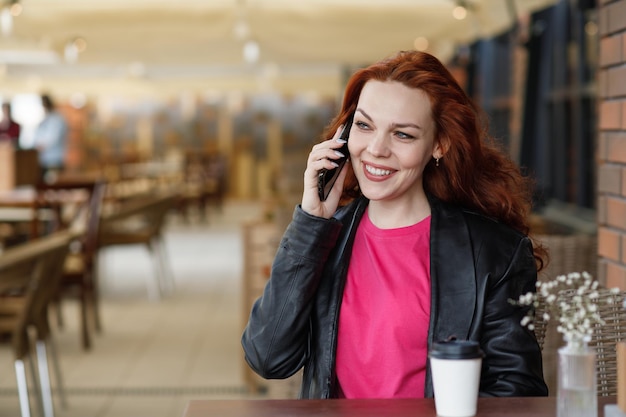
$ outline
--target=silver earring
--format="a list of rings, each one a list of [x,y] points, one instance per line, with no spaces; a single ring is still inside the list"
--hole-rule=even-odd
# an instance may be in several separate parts
[[[439,167],[439,158],[435,158],[436,162],[436,166]]]

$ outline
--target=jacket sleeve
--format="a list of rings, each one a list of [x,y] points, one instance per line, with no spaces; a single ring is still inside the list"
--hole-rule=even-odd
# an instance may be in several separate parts
[[[253,305],[249,319],[241,340],[246,360],[250,367],[261,376],[268,379],[279,379],[286,378],[296,373],[305,363],[309,355],[310,319],[316,293],[328,255],[334,246],[342,226],[340,222],[333,219],[324,219],[309,215],[298,206],[294,212],[293,218],[282,238],[273,263],[270,278],[261,297]]]
[[[531,308],[512,304],[509,300],[517,300],[521,294],[536,290],[537,274],[531,241],[527,238],[522,238],[504,274],[491,283],[486,295],[481,345],[485,351],[485,358],[482,371],[480,396],[548,396],[548,390],[543,378],[541,352],[534,333],[519,323]]]

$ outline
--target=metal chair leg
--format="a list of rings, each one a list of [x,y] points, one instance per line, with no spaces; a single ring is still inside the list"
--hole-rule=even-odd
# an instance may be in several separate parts
[[[37,340],[36,345],[37,361],[40,379],[41,398],[43,403],[44,417],[54,417],[54,406],[52,397],[48,364],[46,347],[45,342],[41,340]]]
[[[83,290],[80,295],[80,303],[81,325],[81,332],[83,348],[87,350],[91,349],[91,338],[89,324],[89,316],[88,309],[89,297],[87,293]]]
[[[93,319],[94,327],[97,333],[102,333],[102,324],[100,315],[99,294],[99,268],[98,255],[95,255],[93,260],[94,264],[92,268],[90,279],[91,279],[91,286],[89,296]]]
[[[21,413],[21,417],[30,417],[30,403],[29,398],[27,381],[24,363],[22,359],[17,359],[14,364],[15,368],[18,389],[18,393]]]
[[[68,407],[67,399],[67,395],[65,390],[65,386],[62,375],[59,362],[59,358],[57,352],[56,345],[54,341],[49,334],[49,337],[45,343],[46,343],[51,361],[56,380],[57,390],[60,399],[61,405],[64,409]]]
[[[154,277],[147,275],[146,276],[147,281],[146,281],[148,292],[148,298],[152,301],[160,301],[162,294],[161,279],[162,273],[158,257],[158,251],[157,251],[153,241],[151,241],[147,244],[147,248],[153,264],[155,273]]]
[[[41,386],[40,377],[36,369],[35,365],[35,361],[33,357],[31,352],[29,350],[28,357],[28,366],[29,366],[32,379],[34,387],[34,391],[36,394],[36,398],[41,417],[42,416],[45,416],[45,407],[43,398],[41,394]]]
[[[175,281],[173,272],[171,267],[163,238],[159,236],[153,240],[153,244],[155,248],[155,254],[158,258],[161,274],[160,276],[161,280],[160,284],[164,292],[169,293],[173,292],[175,288]]]

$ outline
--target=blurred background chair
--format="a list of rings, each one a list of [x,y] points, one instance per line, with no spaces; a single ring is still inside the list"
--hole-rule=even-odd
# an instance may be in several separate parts
[[[97,272],[98,240],[101,213],[106,187],[106,183],[98,179],[70,179],[66,178],[51,184],[39,184],[37,188],[39,197],[37,201],[40,206],[46,206],[51,201],[62,201],[73,193],[78,192],[83,193],[81,198],[74,197],[73,201],[65,201],[65,205],[56,205],[55,223],[47,226],[48,231],[68,228],[76,232],[76,236],[71,245],[65,260],[57,294],[54,301],[59,325],[63,328],[64,322],[61,312],[61,304],[63,299],[78,299],[79,305],[81,342],[84,349],[90,349],[92,345],[91,327],[100,332],[102,328],[99,310]],[[41,227],[32,226],[33,231],[42,234]]]
[[[159,300],[163,294],[174,290],[174,278],[164,243],[162,231],[165,224],[168,212],[178,204],[179,198],[179,193],[170,193],[160,194],[156,193],[138,196],[123,203],[111,213],[103,216],[98,245],[102,248],[123,245],[142,245],[146,247],[151,257],[154,267],[155,274],[154,279],[148,278],[147,283],[148,297],[155,301]]]
[[[54,417],[54,407],[48,365],[48,351],[55,369],[57,388],[61,395],[62,404],[65,405],[65,397],[59,364],[50,329],[48,317],[48,309],[51,299],[55,296],[61,275],[64,259],[69,249],[69,245],[74,236],[72,231],[62,231],[18,245],[5,251],[0,256],[0,333],[5,337],[0,340],[5,343],[10,343],[13,352],[15,369],[21,413],[23,417],[31,415],[31,403],[28,391],[28,383],[25,369],[27,362],[31,369],[32,381],[40,392],[39,401],[44,417]],[[31,329],[35,331],[35,345],[38,372],[35,371],[35,364],[32,358],[33,339]]]
[[[177,204],[177,209],[184,217],[188,222],[190,219],[191,211],[194,206],[201,220],[206,220],[208,206],[212,206],[218,209],[222,208],[224,197],[226,190],[226,177],[227,167],[226,158],[218,152],[202,152],[194,150],[186,152],[184,159],[183,170],[184,180],[182,186],[182,192]]]

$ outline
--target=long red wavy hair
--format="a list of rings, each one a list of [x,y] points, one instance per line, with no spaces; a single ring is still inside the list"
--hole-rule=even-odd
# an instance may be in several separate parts
[[[518,166],[488,132],[488,124],[484,114],[467,95],[446,67],[435,57],[425,52],[413,51],[402,51],[393,56],[356,71],[348,81],[340,113],[327,127],[323,137],[329,138],[355,109],[363,86],[370,80],[400,82],[406,86],[424,91],[430,99],[433,119],[436,127],[435,141],[441,144],[444,154],[437,167],[434,159],[426,166],[423,177],[425,191],[443,201],[459,205],[498,220],[527,235],[530,231],[529,216],[532,206],[532,195],[533,183],[530,178],[522,175]],[[347,202],[360,194],[354,173],[350,170],[344,188],[343,203]],[[534,252],[538,270],[542,269],[548,258],[547,250],[535,241]]]

